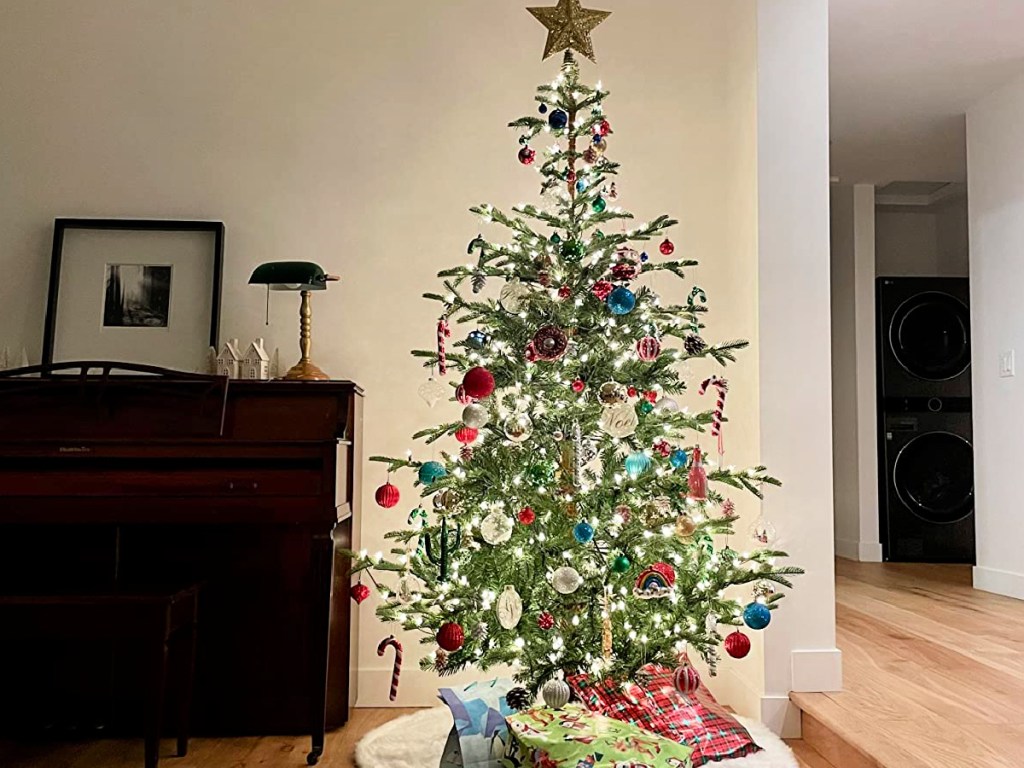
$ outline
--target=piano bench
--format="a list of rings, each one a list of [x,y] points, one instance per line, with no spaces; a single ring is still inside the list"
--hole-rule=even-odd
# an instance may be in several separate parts
[[[165,589],[116,589],[62,593],[0,594],[0,626],[4,627],[5,635],[12,638],[69,641],[104,640],[131,641],[143,649],[146,668],[143,673],[145,693],[145,768],[157,768],[167,680],[169,647],[172,636],[179,640],[181,673],[178,677],[177,756],[185,756],[188,748],[190,711],[194,673],[199,584]]]

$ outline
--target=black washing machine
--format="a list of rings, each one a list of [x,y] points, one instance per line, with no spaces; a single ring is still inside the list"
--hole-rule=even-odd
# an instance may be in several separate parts
[[[971,358],[969,284],[966,278],[884,277],[877,280],[877,346],[880,528],[885,561],[975,563],[974,496],[971,400]]]
[[[969,292],[969,281],[965,278],[880,277],[877,282],[878,344],[878,371],[880,394],[884,397],[954,397],[969,398],[971,394],[971,358]]]
[[[939,407],[935,399],[923,400],[908,398],[898,405],[890,400],[890,409],[883,417],[881,478],[883,549],[885,560],[903,562],[975,563],[974,485],[973,472],[972,425],[969,399],[950,399],[943,402],[942,409],[934,412],[927,409]]]

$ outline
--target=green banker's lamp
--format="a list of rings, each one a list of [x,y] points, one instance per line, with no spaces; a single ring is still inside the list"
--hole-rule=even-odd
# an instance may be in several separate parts
[[[331,378],[310,360],[312,340],[312,322],[311,291],[326,290],[328,282],[341,280],[336,276],[326,274],[319,265],[309,262],[290,261],[265,263],[256,268],[249,280],[250,285],[266,285],[268,292],[268,318],[269,316],[269,291],[301,291],[300,322],[300,343],[301,359],[282,377],[287,380],[326,380]]]

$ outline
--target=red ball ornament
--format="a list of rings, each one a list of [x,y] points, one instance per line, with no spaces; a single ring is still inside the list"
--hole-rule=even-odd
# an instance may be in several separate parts
[[[465,387],[463,385],[459,385],[456,389],[456,399],[459,403],[464,405],[472,403],[474,399],[466,393]]]
[[[592,286],[592,292],[601,302],[605,301],[615,288],[614,284],[609,281],[603,280],[599,280]]]
[[[727,636],[724,642],[724,646],[727,653],[732,657],[738,659],[745,658],[749,653],[751,649],[751,641],[742,631],[735,631]]]
[[[654,452],[666,459],[672,452],[672,447],[665,439],[659,439],[654,441],[652,448]]]
[[[575,170],[570,170],[567,174],[566,180],[571,184],[577,182],[577,175]]]
[[[521,509],[518,514],[518,519],[521,524],[525,526],[532,525],[536,520],[536,513],[528,506]]]
[[[386,483],[376,490],[375,495],[375,500],[378,505],[384,508],[393,508],[399,503],[400,495],[399,490],[394,484]]]
[[[559,288],[558,292],[558,296],[562,299],[568,299],[572,295],[572,291],[571,287],[567,285],[564,285]]]
[[[652,404],[656,403],[660,399],[659,392],[652,390],[646,392],[644,396],[648,402],[649,401]]]
[[[544,631],[549,631],[554,627],[555,623],[554,616],[548,612],[543,612],[538,616],[537,623],[539,628]]]
[[[572,382],[571,387],[574,392],[578,394],[583,392],[586,386],[585,382],[581,379],[577,379]]]
[[[463,646],[465,639],[464,630],[460,624],[454,622],[450,622],[441,626],[437,634],[437,641],[439,646],[444,650],[448,652],[456,652]]]
[[[464,426],[456,431],[454,436],[458,442],[464,445],[468,445],[474,442],[479,437],[479,429],[470,427]]]
[[[599,125],[598,133],[603,137],[613,134],[613,131],[609,122],[607,119],[603,119]]]
[[[360,604],[368,598],[371,593],[370,589],[360,582],[352,586],[350,590],[350,594],[353,600],[358,604]]]
[[[648,362],[653,362],[659,357],[661,350],[661,344],[659,340],[652,336],[645,336],[638,341],[636,345],[636,351],[641,360]]]
[[[620,263],[613,266],[611,270],[611,274],[614,279],[620,281],[629,281],[634,279],[638,275],[638,270],[635,265],[624,263]]]
[[[671,240],[665,239],[660,245],[660,251],[663,255],[668,256],[672,255],[675,251],[675,247]]]
[[[699,689],[701,681],[698,672],[690,665],[688,661],[684,661],[673,673],[673,684],[676,690],[681,694],[686,695],[690,695],[694,693]]]
[[[638,391],[636,387],[632,386],[627,388],[627,393],[630,398],[637,397]]]
[[[525,359],[529,362],[535,362],[538,358],[537,352],[534,343],[531,341],[527,346],[524,355]]]
[[[477,399],[483,399],[491,395],[495,388],[495,381],[493,375],[486,369],[482,367],[475,367],[466,372],[462,385],[467,396]]]
[[[529,165],[533,164],[536,156],[536,151],[525,145],[519,152],[518,157],[520,162],[524,165]]]

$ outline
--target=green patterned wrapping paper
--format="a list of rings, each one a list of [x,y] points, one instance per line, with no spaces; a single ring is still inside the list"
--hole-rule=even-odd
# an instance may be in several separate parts
[[[503,768],[691,768],[690,748],[625,722],[609,718],[574,705],[558,710],[538,708],[507,716],[510,738],[506,755],[502,762]]]

